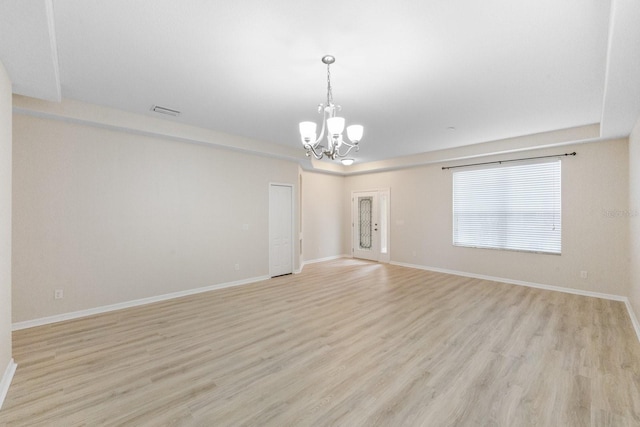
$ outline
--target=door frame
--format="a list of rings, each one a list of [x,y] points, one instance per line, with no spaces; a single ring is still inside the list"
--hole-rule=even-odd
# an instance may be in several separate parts
[[[290,209],[291,215],[291,234],[290,255],[291,273],[295,271],[294,265],[295,241],[294,237],[295,229],[295,208],[294,185],[289,183],[270,182],[268,189],[268,198],[269,202],[268,211],[268,247],[269,269],[269,278],[273,277],[271,249],[272,238],[271,207],[272,202],[271,197],[271,190],[273,186],[285,187],[289,187],[291,191]]]
[[[384,195],[386,199],[386,217],[387,221],[386,228],[386,237],[387,249],[386,253],[382,253],[380,249],[381,241],[381,233],[374,239],[378,247],[378,262],[389,263],[390,261],[390,226],[391,222],[390,217],[391,213],[390,188],[381,188],[383,189],[363,190],[352,190],[351,193],[351,247],[351,257],[355,259],[355,244],[356,240],[355,235],[355,227],[357,207],[355,201],[357,194],[368,193],[377,193],[377,208],[373,210],[376,211],[378,218],[374,218],[379,225],[379,229],[383,227],[380,221],[381,215],[381,195]]]

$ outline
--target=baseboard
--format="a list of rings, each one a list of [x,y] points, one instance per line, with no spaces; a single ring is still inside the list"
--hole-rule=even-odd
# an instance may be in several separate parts
[[[317,259],[309,260],[305,260],[301,262],[301,264],[300,269],[296,272],[298,273],[302,272],[303,269],[305,265],[329,261],[343,258],[347,258],[351,256],[344,254],[341,255],[331,256]]]
[[[13,323],[12,328],[13,331],[51,324],[68,320],[76,319],[98,314],[149,304],[215,290],[220,289],[249,284],[269,279],[269,276],[260,276],[238,281],[224,283],[167,294],[103,306],[90,309],[72,312],[41,318],[25,321]]]
[[[628,298],[625,298],[625,302],[628,312],[630,318],[635,331],[639,341],[640,341],[640,324],[631,304]]]
[[[321,258],[318,259],[308,260],[303,261],[303,265],[323,262],[344,258],[349,257],[348,255],[343,254]]]
[[[8,364],[0,381],[0,410],[2,407],[5,399],[17,367],[17,365],[12,358]]]
[[[13,323],[12,327],[13,331],[65,321],[118,310],[167,300],[225,288],[249,284],[269,279],[269,275],[252,278],[167,294],[99,307],[26,321]],[[417,269],[505,283],[541,289],[624,302],[628,312],[638,339],[640,342],[640,323],[627,297],[563,287],[477,274],[459,271],[392,261],[390,264],[404,267]],[[17,365],[11,360],[0,383],[0,409]],[[299,270],[295,273],[300,273],[306,264],[310,264],[351,257],[345,254],[312,260],[303,261]]]
[[[612,300],[626,302],[627,298],[623,296],[575,289],[557,286],[517,280],[471,273],[432,267],[394,262],[390,264],[411,268],[443,273],[466,277],[475,278],[484,280],[493,281],[534,288],[556,291],[566,293]]]
[[[423,270],[443,273],[466,277],[475,278],[485,280],[501,282],[510,284],[560,292],[598,298],[624,302],[626,307],[638,340],[640,341],[640,323],[637,318],[629,300],[627,297],[611,294],[580,290],[576,289],[536,283],[490,276],[476,274],[445,269],[405,263],[391,262],[391,264],[399,266]]]

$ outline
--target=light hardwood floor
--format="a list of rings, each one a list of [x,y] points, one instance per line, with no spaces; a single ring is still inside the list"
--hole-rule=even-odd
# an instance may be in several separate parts
[[[59,426],[146,425],[267,426],[640,426],[640,348],[623,303],[348,259],[306,266],[301,274],[22,331],[14,332],[14,358],[19,365],[0,417],[0,425]]]

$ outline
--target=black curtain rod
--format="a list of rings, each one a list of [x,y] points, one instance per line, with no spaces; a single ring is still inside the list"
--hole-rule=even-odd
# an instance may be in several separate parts
[[[469,164],[454,166],[448,166],[442,167],[442,170],[445,170],[466,167],[483,165],[494,164],[499,164],[511,162],[539,159],[556,157],[569,156],[574,156],[578,153],[573,152],[571,153],[567,153],[555,155],[542,156],[516,159],[497,161]]]

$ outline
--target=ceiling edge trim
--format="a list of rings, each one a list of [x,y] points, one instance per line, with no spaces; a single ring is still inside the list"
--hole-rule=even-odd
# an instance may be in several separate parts
[[[590,142],[600,139],[600,124],[590,124],[582,126],[516,137],[441,150],[433,151],[411,156],[406,156],[383,161],[360,164],[351,166],[352,170],[348,175],[356,175],[368,173],[402,169],[447,162],[474,159],[495,155],[512,153],[574,144],[584,142]]]
[[[303,152],[275,144],[188,125],[177,122],[128,112],[111,108],[69,100],[64,100],[60,103],[56,103],[18,95],[13,95],[13,113],[89,126],[138,135],[149,136],[183,142],[208,145],[223,149],[292,161],[301,163],[306,159]]]
[[[72,118],[63,118],[52,114],[41,112],[37,112],[17,107],[13,107],[14,114],[19,114],[38,118],[47,119],[82,125],[114,131],[135,135],[150,137],[173,141],[206,146],[220,149],[263,157],[291,161],[297,163],[301,163],[302,159],[285,155],[250,149],[243,147],[234,146],[205,140],[166,134],[161,132],[157,132],[135,129],[114,125],[92,122],[80,119]]]
[[[610,3],[607,42],[607,47],[605,65],[605,71],[603,89],[601,104],[601,113],[600,122],[602,125],[600,131],[600,137],[603,134],[606,117],[606,109],[608,92],[611,72],[611,60],[614,28],[615,24],[615,19],[616,1],[612,0]]]
[[[640,80],[638,76],[640,72],[640,51],[636,48],[640,42],[640,27],[636,24],[640,18],[640,3],[636,0],[613,0],[611,6],[611,15],[609,27],[604,92],[602,103],[601,134],[602,138],[610,138],[618,136],[628,136],[640,113]]]
[[[52,0],[45,0],[46,13],[50,46],[51,58],[54,76],[55,94],[55,102],[62,102],[62,96],[60,76],[56,33],[55,28],[55,20]]]
[[[440,163],[466,160],[494,155],[511,153],[593,141],[599,138],[599,124],[593,124],[566,129],[435,151],[374,162],[370,162],[346,166],[336,163],[311,159],[305,156],[304,151],[280,145],[184,124],[175,121],[141,115],[111,108],[66,99],[59,103],[51,102],[19,95],[13,95],[13,113],[90,126],[122,132],[208,146],[265,157],[295,162],[301,166],[303,170],[332,175],[348,176],[404,169]]]

